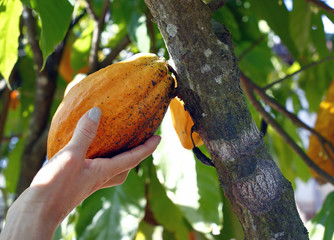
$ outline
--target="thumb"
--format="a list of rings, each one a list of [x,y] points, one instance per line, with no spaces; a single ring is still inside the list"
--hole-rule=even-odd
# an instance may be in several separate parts
[[[82,116],[78,122],[75,130],[71,139],[69,143],[70,146],[75,148],[78,151],[77,154],[81,153],[85,156],[87,151],[89,147],[93,141],[96,135],[100,119],[101,114],[101,110],[97,107],[94,107],[87,112]]]

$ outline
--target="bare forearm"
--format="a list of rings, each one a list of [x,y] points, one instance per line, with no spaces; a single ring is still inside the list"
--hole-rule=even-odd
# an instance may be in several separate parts
[[[8,212],[5,225],[0,237],[1,240],[25,240],[46,239],[44,240],[52,239],[55,230],[57,226],[57,223],[52,221],[45,213],[44,206],[46,207],[46,204],[39,202],[33,201],[29,187],[16,201],[11,207]]]

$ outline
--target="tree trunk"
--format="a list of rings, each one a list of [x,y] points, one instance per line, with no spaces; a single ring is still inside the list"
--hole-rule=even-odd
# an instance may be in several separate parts
[[[145,0],[162,34],[170,56],[170,61],[179,76],[178,89],[178,96],[182,98],[186,104],[186,108],[193,119],[197,130],[204,142],[210,154],[219,176],[219,180],[225,195],[229,198],[233,209],[242,225],[246,239],[308,239],[308,233],[302,222],[296,209],[293,190],[289,181],[285,179],[272,159],[260,133],[252,118],[247,106],[240,84],[240,76],[237,60],[234,54],[230,35],[223,25],[216,23],[211,25],[211,8],[199,0]]]
[[[49,127],[48,124],[50,116],[50,111],[56,87],[56,81],[58,74],[58,68],[63,49],[63,43],[58,46],[53,54],[48,57],[44,69],[41,70],[43,62],[42,52],[39,46],[37,37],[36,26],[36,21],[31,9],[25,6],[24,7],[24,22],[27,28],[27,37],[32,49],[34,53],[34,61],[36,68],[36,90],[34,108],[29,124],[29,129],[26,137],[25,144],[21,160],[21,169],[16,190],[16,195],[17,197],[29,186],[37,172],[38,172],[45,160],[47,145],[47,139]]]

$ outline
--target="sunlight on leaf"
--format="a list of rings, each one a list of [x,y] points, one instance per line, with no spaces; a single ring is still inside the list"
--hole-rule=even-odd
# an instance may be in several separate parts
[[[145,197],[144,186],[141,178],[136,175],[132,170],[128,176],[127,180],[121,185],[114,187],[101,190],[89,197],[82,205],[79,209],[82,220],[89,225],[81,224],[80,226],[82,234],[83,235],[79,238],[85,240],[94,239],[133,239],[137,231],[140,222],[144,216],[144,211],[146,203]],[[96,212],[91,212],[95,210],[90,207],[91,203],[102,207],[95,208]]]
[[[312,240],[333,240],[334,238],[334,191],[327,196],[322,208],[317,215],[307,222],[306,226],[309,232],[310,238]]]
[[[1,1],[0,6],[0,20],[1,18],[0,30],[1,34],[0,39],[0,74],[5,78],[8,84],[9,77],[16,62],[18,58],[18,48],[19,44],[18,39],[20,34],[19,25],[22,9],[22,3],[18,0],[4,0],[6,1]]]
[[[153,155],[155,164],[157,168],[157,174],[160,181],[166,188],[167,195],[180,209],[195,230],[205,233],[214,232],[219,233],[221,226],[222,217],[220,214],[222,211],[222,200],[220,194],[220,190],[217,175],[215,169],[205,166],[194,158],[192,151],[183,148],[172,125],[170,112],[168,111],[161,126],[161,132],[162,140],[157,150]]]
[[[66,0],[59,0],[55,1],[51,0],[30,0],[30,4],[32,8],[36,11],[40,19],[42,28],[41,31],[40,45],[43,55],[43,66],[44,66],[48,56],[54,51],[56,47],[64,38],[70,23],[73,10],[73,6]]]

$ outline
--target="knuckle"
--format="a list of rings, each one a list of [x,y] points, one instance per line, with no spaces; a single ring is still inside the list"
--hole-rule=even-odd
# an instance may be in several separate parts
[[[88,127],[82,127],[80,130],[81,135],[82,135],[90,140],[93,140],[95,138],[96,134],[96,130]]]

